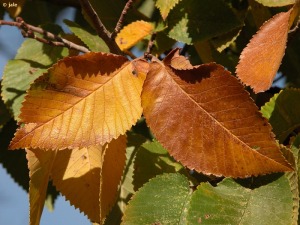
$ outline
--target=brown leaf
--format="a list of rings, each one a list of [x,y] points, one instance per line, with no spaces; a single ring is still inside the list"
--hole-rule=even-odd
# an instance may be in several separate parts
[[[26,124],[17,131],[14,138],[11,143],[10,148],[15,149],[25,147],[48,149],[60,149],[92,146],[98,144],[102,145],[123,134],[139,119],[142,113],[141,100],[141,92],[148,66],[147,62],[141,60],[137,60],[130,62],[124,57],[111,54],[97,53],[90,53],[80,56],[68,57],[60,61],[51,68],[48,72],[35,81],[27,95],[20,114],[21,122]]]
[[[178,160],[191,169],[208,174],[213,174],[219,176],[244,177],[275,172],[292,170],[290,166],[281,154],[272,134],[270,125],[261,115],[252,100],[237,79],[221,66],[214,63],[206,64],[187,70],[177,70],[156,60],[151,63],[149,72],[145,81],[142,94],[142,103],[147,123],[160,143]]]
[[[192,65],[187,58],[181,55],[180,56],[180,52],[178,48],[174,48],[164,59],[163,62],[166,65],[171,65],[174,69],[183,70],[189,69],[193,69],[193,67]]]
[[[278,70],[285,51],[287,41],[287,37],[289,28],[289,20],[292,10],[292,9],[287,12],[277,14],[261,26],[260,30],[254,35],[247,46],[241,54],[239,63],[236,69],[236,73],[239,78],[244,84],[248,85],[253,89],[255,93],[262,92],[269,89]]]

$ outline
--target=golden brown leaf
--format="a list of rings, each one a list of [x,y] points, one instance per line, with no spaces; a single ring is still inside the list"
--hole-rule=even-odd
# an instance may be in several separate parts
[[[126,158],[126,140],[124,136],[120,136],[117,140],[114,140],[108,144],[108,146],[105,152],[104,159],[102,166],[102,169],[100,174],[101,178],[100,183],[100,193],[101,217],[101,222],[103,222],[104,218],[107,216],[117,199],[117,194],[118,186],[120,183],[123,172],[125,166]]]
[[[40,149],[26,149],[26,157],[28,161],[28,166],[30,173],[29,195],[30,207],[30,225],[40,225],[40,220],[44,206],[49,178],[53,163],[56,155],[56,151],[44,151]]]
[[[144,21],[136,21],[124,27],[118,34],[116,38],[116,42],[120,49],[123,51],[130,48],[134,45],[152,32],[154,28],[152,24]]]
[[[289,20],[292,10],[292,9],[287,12],[277,14],[261,26],[260,30],[254,35],[247,46],[241,54],[239,63],[236,69],[236,73],[239,78],[244,84],[248,85],[253,89],[255,93],[262,92],[269,89],[277,72],[284,54],[286,46],[287,38],[289,27]]]
[[[163,61],[165,65],[173,65],[171,66],[175,69],[182,70],[189,69],[193,69],[193,67],[191,63],[190,63],[188,59],[183,56],[179,54],[179,49],[177,48],[175,48],[165,57]]]
[[[99,146],[92,146],[87,148],[59,151],[53,165],[51,176],[56,187],[74,206],[84,212],[88,216],[91,221],[99,223],[103,221],[116,200],[118,185],[120,182],[125,162],[126,139],[125,136],[121,136],[117,139],[113,141],[103,147]]]
[[[11,143],[10,148],[14,149],[27,147],[47,149],[60,149],[92,146],[98,144],[102,145],[123,134],[140,118],[142,112],[141,101],[141,92],[148,66],[147,62],[141,60],[137,60],[130,62],[124,57],[111,54],[97,53],[90,53],[80,56],[68,57],[60,61],[51,68],[48,72],[35,81],[27,95],[20,114],[21,122],[26,124],[17,131],[14,138]]]
[[[281,154],[272,134],[270,125],[261,115],[252,100],[237,79],[221,66],[213,63],[201,65],[188,70],[177,70],[158,61],[153,61],[143,87],[142,98],[142,103],[147,123],[160,143],[178,160],[188,167],[204,173],[220,176],[243,177],[274,172],[291,170],[290,166]]]

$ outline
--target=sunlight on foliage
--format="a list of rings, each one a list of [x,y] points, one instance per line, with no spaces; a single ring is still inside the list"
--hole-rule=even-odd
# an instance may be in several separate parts
[[[39,225],[44,207],[48,206],[52,210],[57,196],[62,195],[73,206],[86,216],[91,224],[98,225],[229,224],[298,225],[299,215],[300,79],[299,53],[300,39],[300,0],[200,0],[154,0],[124,1],[81,0],[77,1],[20,1],[17,6],[14,2],[1,1],[0,17],[1,53],[8,61],[4,67],[1,81],[0,122],[0,164],[17,184],[29,194],[29,225]],[[3,27],[16,29],[25,39],[14,57],[9,48],[14,40],[2,39]]]
[[[116,42],[121,50],[126,50],[132,47],[133,46],[148,35],[150,35],[154,28],[152,24],[144,21],[137,21],[128,25],[121,30],[118,34],[116,38]]]

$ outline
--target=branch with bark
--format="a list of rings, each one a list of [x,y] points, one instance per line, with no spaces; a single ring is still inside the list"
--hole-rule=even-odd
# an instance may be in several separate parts
[[[27,38],[31,38],[43,43],[55,46],[65,47],[76,50],[85,53],[91,52],[86,47],[76,44],[61,37],[43,29],[26,23],[22,18],[18,17],[15,22],[11,21],[0,20],[0,25],[6,25],[18,27],[21,31],[23,37]],[[111,53],[119,54],[120,55],[125,55],[120,49],[116,43],[115,38],[117,34],[121,29],[124,18],[128,11],[132,5],[134,0],[129,0],[126,4],[122,12],[114,30],[111,34],[106,28],[88,0],[80,0],[80,4],[82,8],[90,18],[99,37],[103,39],[109,48]],[[37,36],[36,33],[44,35],[42,37]],[[126,53],[129,55],[134,58],[132,54]]]
[[[36,27],[32,25],[26,23],[22,18],[18,17],[17,16],[16,22],[10,21],[0,20],[0,25],[6,25],[18,27],[21,31],[22,35],[27,38],[31,38],[43,43],[55,46],[67,47],[67,48],[76,50],[85,53],[90,52],[86,47],[79,45],[76,44],[61,37],[43,29],[39,27]],[[43,37],[39,37],[34,33],[38,33],[43,35]]]

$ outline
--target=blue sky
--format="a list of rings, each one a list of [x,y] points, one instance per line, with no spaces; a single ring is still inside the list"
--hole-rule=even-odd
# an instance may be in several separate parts
[[[0,164],[0,225],[26,225],[29,221],[29,205],[28,194],[11,179],[4,168]],[[45,207],[40,225],[89,225],[91,224],[87,218],[67,202],[64,197],[60,196],[55,203],[55,208],[53,212],[49,212]],[[0,29],[0,76],[2,77],[3,68],[8,60],[13,58],[24,39],[18,29],[14,27],[2,26]],[[59,23],[64,19],[73,19],[72,13],[74,9],[69,9],[68,13],[63,11],[57,21]],[[6,20],[10,20],[7,14],[4,19]]]

